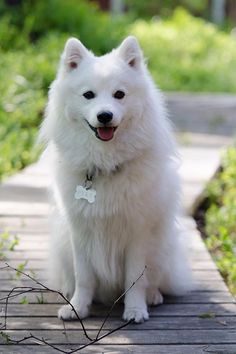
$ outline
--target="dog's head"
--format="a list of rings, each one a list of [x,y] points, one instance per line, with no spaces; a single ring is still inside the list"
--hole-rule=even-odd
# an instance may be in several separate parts
[[[123,41],[121,45],[110,53],[101,57],[97,57],[87,50],[81,42],[75,38],[71,38],[67,42],[62,56],[61,65],[59,72],[60,81],[63,81],[63,96],[65,100],[65,110],[67,118],[75,124],[77,123],[88,131],[95,139],[99,139],[105,142],[112,140],[118,133],[121,125],[124,130],[127,123],[124,123],[125,117],[128,121],[130,117],[140,115],[140,91],[143,85],[140,81],[142,62],[143,62],[141,50],[135,37],[130,36]]]
[[[97,57],[84,46],[79,40],[72,38],[67,41],[61,60],[56,80],[52,84],[49,95],[49,100],[44,121],[40,133],[40,139],[54,144],[71,164],[77,167],[83,163],[89,165],[94,164],[102,169],[113,170],[119,165],[134,158],[153,144],[169,141],[165,133],[164,121],[162,117],[164,112],[161,98],[146,68],[143,58],[143,54],[135,37],[130,36],[125,39],[118,48],[103,56]]]

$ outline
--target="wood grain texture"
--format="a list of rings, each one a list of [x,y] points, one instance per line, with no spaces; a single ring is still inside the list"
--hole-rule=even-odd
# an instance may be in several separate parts
[[[206,329],[202,330],[182,330],[177,329],[173,330],[155,330],[151,329],[147,330],[140,330],[134,329],[132,330],[124,330],[111,334],[100,341],[99,344],[116,344],[121,345],[126,344],[138,344],[142,345],[157,344],[167,345],[172,344],[205,344],[209,343],[214,344],[236,344],[236,329],[230,329],[226,331],[215,329],[210,330]],[[81,330],[71,330],[66,332],[66,336],[61,330],[49,330],[51,331],[33,330],[30,332],[37,337],[43,337],[48,339],[48,342],[55,344],[67,344],[68,342],[72,344],[80,345],[89,343],[89,341]],[[23,330],[19,331],[9,330],[5,332],[10,335],[12,339],[18,340],[28,335],[28,331]],[[98,330],[88,330],[88,333],[91,338],[95,338]],[[24,343],[29,344],[33,342],[31,338]],[[108,332],[106,331],[102,331],[101,336]]]
[[[111,354],[174,354],[205,354],[209,353],[214,354],[236,354],[236,344],[229,345],[222,344],[191,345],[155,345],[151,344],[146,346],[140,345],[134,345],[130,344],[128,345],[94,345],[88,348],[78,352],[82,354],[104,354],[102,353]],[[57,352],[51,349],[44,346],[31,345],[17,346],[11,346],[5,347],[7,346],[0,346],[0,353],[21,354],[53,354]],[[74,347],[70,345],[59,347],[65,350]]]

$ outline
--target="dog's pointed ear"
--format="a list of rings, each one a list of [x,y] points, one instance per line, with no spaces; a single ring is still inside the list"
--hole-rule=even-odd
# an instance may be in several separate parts
[[[63,60],[68,69],[75,69],[85,57],[91,54],[81,42],[77,39],[72,37],[71,39],[70,37],[66,43],[65,48],[63,54]]]
[[[136,38],[137,37],[132,36],[128,36],[121,44],[117,49],[118,56],[126,62],[130,67],[135,68],[139,68],[143,60],[143,56],[142,51]]]

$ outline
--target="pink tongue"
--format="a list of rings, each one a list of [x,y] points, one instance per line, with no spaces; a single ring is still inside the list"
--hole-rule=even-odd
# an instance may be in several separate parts
[[[114,132],[114,128],[112,127],[99,127],[98,129],[97,127],[97,131],[100,139],[101,138],[103,140],[107,141],[112,139],[113,137]]]

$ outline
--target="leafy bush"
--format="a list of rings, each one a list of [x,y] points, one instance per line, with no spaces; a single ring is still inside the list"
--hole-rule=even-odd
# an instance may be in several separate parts
[[[236,294],[236,214],[236,148],[230,148],[224,157],[222,165],[222,172],[220,172],[217,178],[210,183],[207,189],[207,196],[210,203],[210,207],[207,211],[205,217],[205,223],[206,243],[214,258],[232,293]]]
[[[155,15],[162,16],[171,16],[175,8],[179,6],[182,6],[195,15],[205,15],[208,11],[208,0],[164,0],[166,1],[160,0],[126,0],[125,2],[129,10],[133,12],[138,17],[151,17]]]
[[[10,52],[6,53],[0,57],[1,72],[0,77],[0,90],[2,93],[0,100],[0,177],[8,175],[22,168],[35,160],[38,155],[38,149],[33,148],[34,142],[37,132],[37,127],[41,120],[44,105],[46,100],[45,95],[45,90],[48,85],[49,80],[53,78],[53,67],[49,66],[48,59],[46,54],[36,54],[34,49],[29,48],[24,52]],[[39,71],[44,72],[46,77],[39,75]]]
[[[53,32],[60,33],[66,33],[71,36],[78,36],[89,48],[93,48],[94,52],[98,54],[103,54],[115,46],[124,32],[125,25],[129,22],[126,16],[118,18],[112,18],[107,14],[99,10],[95,4],[84,0],[48,0],[50,1],[38,0],[34,1],[30,0],[23,0],[19,6],[4,7],[0,8],[0,16],[3,16],[0,28],[0,42],[4,49],[11,49],[13,46],[18,48],[23,47],[29,42],[36,42],[41,38],[47,36],[47,33]]]
[[[0,163],[0,179],[22,168],[36,159],[39,151],[34,147],[34,143],[38,127],[42,119],[48,88],[55,76],[56,68],[66,40],[70,36],[74,35],[78,37],[90,48],[98,54],[102,54],[118,44],[125,27],[126,18],[112,20],[107,14],[101,12],[94,6],[83,0],[79,2],[75,0],[61,1],[63,0],[35,1],[25,0],[20,7],[7,8],[0,4],[0,15],[2,15],[0,23],[0,63],[1,67],[0,78]]]
[[[215,91],[236,92],[236,43],[235,39],[217,29],[213,24],[207,23],[201,19],[192,17],[184,9],[177,9],[171,19],[162,21],[150,21],[138,20],[130,28],[131,32],[138,37],[148,59],[150,69],[154,78],[159,84],[162,89],[167,90],[192,91]]]

